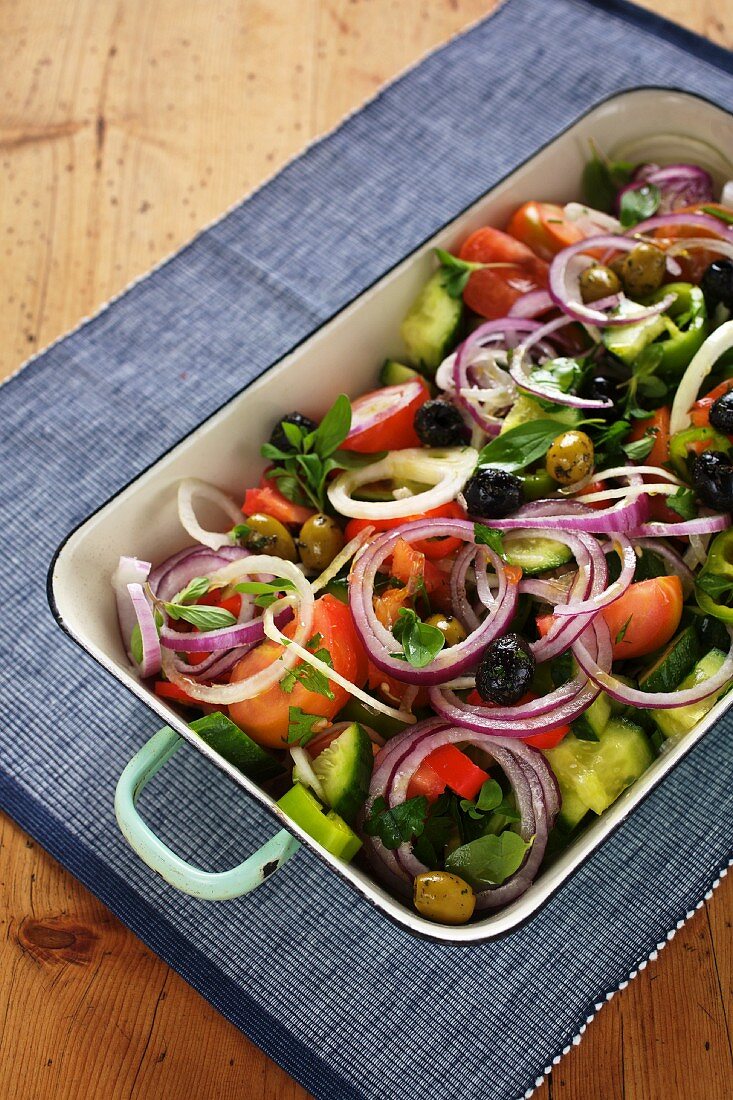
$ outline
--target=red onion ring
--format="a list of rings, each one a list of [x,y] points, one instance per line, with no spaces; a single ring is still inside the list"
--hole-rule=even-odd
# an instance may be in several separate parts
[[[677,537],[710,534],[726,530],[730,527],[732,522],[730,514],[723,513],[697,517],[691,520],[682,520],[678,523],[648,522],[642,523],[628,531],[629,537],[634,538]]]
[[[547,291],[543,290],[535,290],[524,294],[514,302],[508,312],[508,316],[526,319],[534,319],[551,309],[555,309],[555,304]]]
[[[128,592],[132,601],[140,631],[142,647],[142,659],[139,665],[140,676],[144,679],[157,674],[161,668],[161,648],[156,624],[153,611],[143,588],[139,583],[130,583],[128,587]]]
[[[669,226],[684,226],[709,230],[721,239],[733,242],[733,228],[729,227],[719,219],[703,213],[672,213],[668,214],[659,214],[637,224],[626,231],[629,235],[645,234],[654,229]]]
[[[631,500],[624,499],[607,509],[595,510],[573,501],[543,500],[524,505],[511,516],[505,519],[494,519],[475,517],[478,521],[487,526],[501,530],[514,530],[522,521],[538,528],[578,532],[612,534],[625,532],[632,536],[638,533],[649,512],[649,498],[643,494]],[[653,535],[655,531],[643,531],[643,533]]]
[[[509,372],[516,384],[528,393],[562,406],[589,409],[606,409],[611,407],[613,403],[610,399],[594,399],[581,397],[556,390],[548,390],[532,381],[531,373],[527,373],[525,366],[525,358],[530,349],[541,341],[572,322],[572,317],[562,316],[546,323],[525,338],[510,357]]]
[[[134,605],[128,590],[128,585],[133,584],[144,585],[150,574],[151,564],[132,557],[122,556],[112,577],[112,585],[115,595],[120,633],[129,658],[135,664],[130,648],[131,637],[138,620]]]
[[[194,545],[173,555],[151,572],[149,579],[151,589],[156,597],[163,601],[169,601],[189,584],[191,580],[198,576],[207,576],[230,562],[250,556],[250,550],[236,546],[223,547],[217,551]]]

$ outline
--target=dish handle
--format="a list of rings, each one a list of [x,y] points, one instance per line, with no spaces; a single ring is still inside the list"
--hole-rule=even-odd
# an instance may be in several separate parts
[[[203,900],[217,901],[235,898],[251,892],[288,860],[299,848],[300,842],[285,829],[280,831],[239,866],[223,872],[208,872],[190,864],[171,850],[148,826],[137,811],[136,802],[145,785],[174,754],[183,740],[172,728],[166,726],[156,732],[128,763],[118,781],[115,797],[115,811],[118,824],[127,841],[145,864],[178,890]]]

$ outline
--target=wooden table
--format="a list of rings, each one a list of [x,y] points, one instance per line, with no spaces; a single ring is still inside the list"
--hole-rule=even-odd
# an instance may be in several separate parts
[[[413,61],[486,13],[491,0],[110,0],[0,0],[0,321],[0,376],[5,376],[205,225]],[[147,949],[91,895],[6,818],[0,818],[0,1005],[0,1096],[20,1100],[241,1097],[296,1100],[307,1095]],[[581,1044],[562,1063],[535,1096],[557,1100],[725,1100],[733,1091],[731,1036],[733,1020],[733,882],[730,877],[655,962],[601,1012]],[[733,46],[733,0],[645,0],[647,6]]]

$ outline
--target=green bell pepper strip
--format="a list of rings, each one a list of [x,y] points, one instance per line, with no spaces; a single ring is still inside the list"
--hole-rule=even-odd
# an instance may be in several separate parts
[[[677,474],[684,479],[689,479],[690,473],[687,460],[690,455],[696,455],[705,450],[715,450],[729,453],[731,445],[729,439],[710,426],[702,426],[685,429],[672,435],[670,442],[670,462]],[[695,446],[700,444],[705,446]]]
[[[361,840],[338,814],[333,811],[325,812],[324,808],[313,794],[302,784],[296,783],[277,803],[287,816],[327,850],[331,854],[347,862],[352,859],[361,846]]]
[[[724,622],[733,623],[733,607],[716,601],[727,595],[728,599],[733,599],[733,529],[720,533],[715,537],[709,547],[706,561],[696,581],[695,597],[699,607],[706,613]]]
[[[704,296],[700,288],[690,283],[680,282],[665,285],[644,300],[643,305],[653,305],[660,301],[668,294],[675,293],[677,297],[663,317],[668,337],[657,341],[662,350],[662,357],[656,373],[667,380],[678,380],[708,335],[709,327]],[[674,318],[684,319],[684,327],[678,327]]]
[[[531,474],[526,474],[522,476],[522,488],[526,501],[533,501],[545,498],[554,495],[558,488],[557,482],[544,470],[541,469]]]

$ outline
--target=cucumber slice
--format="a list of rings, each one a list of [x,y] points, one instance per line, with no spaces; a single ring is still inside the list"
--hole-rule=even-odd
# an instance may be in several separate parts
[[[189,723],[192,729],[212,748],[241,772],[251,778],[261,782],[283,773],[284,769],[277,759],[262,748],[222,712],[214,712]]]
[[[421,377],[417,371],[393,359],[387,359],[382,366],[379,377],[380,384],[385,387],[400,384]]]
[[[629,365],[633,364],[645,347],[654,341],[667,328],[662,314],[637,323],[607,328],[602,331],[602,342],[608,350]],[[614,312],[617,317],[639,312],[639,304],[624,298]]]
[[[424,373],[433,376],[437,368],[456,342],[463,315],[463,304],[461,298],[454,298],[446,290],[442,271],[437,271],[424,286],[410,308],[401,326],[401,333],[410,361]]]
[[[667,739],[678,740],[687,733],[704,718],[727,689],[730,683],[708,697],[685,707],[663,710],[653,710],[652,716],[659,730]],[[679,685],[679,689],[683,690],[700,684],[718,672],[725,660],[725,655],[720,649],[712,649],[696,663],[692,671]]]
[[[601,692],[591,706],[571,725],[576,738],[587,741],[598,742],[611,717],[611,700],[605,692]]]
[[[599,815],[652,764],[653,754],[647,738],[639,726],[623,718],[612,718],[599,735],[598,742],[582,741],[571,732],[554,748],[544,752],[557,778],[564,801],[566,794],[570,797],[570,812],[572,817],[574,798],[579,800]]]
[[[513,428],[534,420],[551,418],[570,428],[578,425],[583,415],[581,410],[566,406],[555,405],[551,413],[545,410],[532,398],[522,393],[515,402],[503,422],[499,434],[503,434]]]
[[[585,803],[573,790],[568,789],[562,792],[562,803],[558,818],[558,824],[564,831],[571,832],[589,812],[589,808]]]
[[[312,763],[313,770],[321,783],[327,802],[337,814],[350,824],[354,822],[368,794],[374,759],[371,740],[360,724],[354,722],[338,736],[335,741],[318,755]]]
[[[690,673],[700,656],[700,643],[694,626],[689,626],[672,640],[653,665],[639,676],[639,685],[641,689],[651,692],[669,692],[677,689],[685,677]]]
[[[505,543],[505,553],[506,561],[512,565],[521,567],[525,575],[532,576],[556,568],[573,560],[573,554],[566,545],[550,538],[536,537],[538,538],[517,538],[507,539]]]

